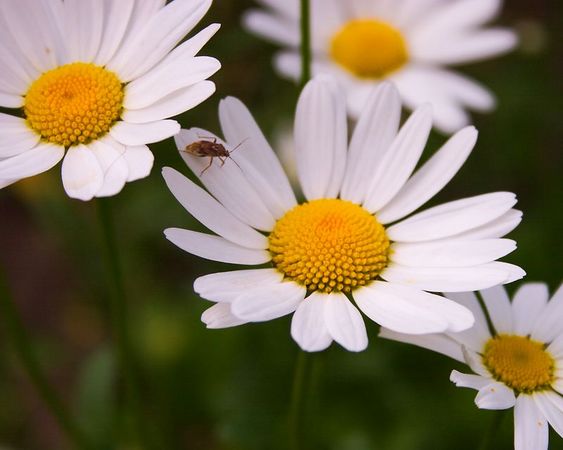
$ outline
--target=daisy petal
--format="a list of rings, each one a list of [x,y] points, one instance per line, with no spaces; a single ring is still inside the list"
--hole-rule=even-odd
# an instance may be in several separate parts
[[[95,196],[100,197],[113,196],[122,190],[127,180],[129,173],[129,169],[127,163],[123,157],[125,153],[125,147],[112,140],[108,141],[97,140],[91,143],[90,148],[97,159],[104,175],[104,180],[100,189],[96,192]]]
[[[481,356],[476,352],[471,350],[464,346],[461,347],[466,364],[477,374],[486,377],[490,377],[489,371],[483,364]]]
[[[491,383],[491,379],[484,377],[480,375],[468,374],[461,373],[455,370],[453,370],[450,375],[450,380],[458,387],[462,387],[480,390]]]
[[[543,415],[556,432],[563,438],[563,397],[555,393],[547,391],[535,393],[532,397],[536,405]]]
[[[17,155],[0,161],[0,179],[7,180],[15,180],[33,176],[48,170],[58,163],[64,155],[64,148],[51,144],[41,143],[33,148]]]
[[[496,332],[496,334],[510,334],[514,332],[513,324],[511,303],[505,288],[499,285],[481,291],[480,293],[487,308],[490,317]]]
[[[267,251],[246,248],[235,244],[220,237],[178,228],[167,228],[164,233],[167,239],[182,249],[190,253],[205,259],[233,264],[258,265],[270,261],[271,257]]]
[[[238,318],[231,313],[231,309],[229,304],[222,303],[218,303],[204,311],[201,317],[201,319],[208,329],[219,329],[237,326],[246,323],[246,322]]]
[[[67,152],[62,164],[62,172],[61,172],[64,189],[69,197],[87,201],[91,200],[102,187],[104,180],[104,174],[98,160],[91,149],[84,145],[78,145],[70,148]]]
[[[477,140],[477,130],[473,127],[467,127],[450,138],[442,148],[411,177],[392,200],[381,210],[377,214],[378,220],[384,224],[392,222],[402,218],[409,214],[425,203],[441,190],[454,176],[464,163],[471,152]]]
[[[208,26],[186,41],[176,47],[162,62],[167,64],[174,62],[179,59],[184,59],[188,57],[194,57],[220,28],[220,24],[215,23]]]
[[[551,299],[538,317],[532,332],[532,338],[544,342],[550,342],[555,340],[559,335],[563,333],[563,322],[561,319],[563,316],[563,283],[554,294]]]
[[[452,333],[447,335],[469,349],[476,352],[481,352],[485,344],[491,337],[486,318],[474,292],[462,292],[460,293],[449,293],[445,294],[446,297],[468,308],[473,314],[475,318],[475,323],[471,328],[454,334]]]
[[[350,142],[347,165],[341,192],[341,198],[360,204],[364,200],[371,182],[371,177],[397,133],[399,124],[401,109],[399,94],[394,85],[388,82],[384,82],[374,89],[367,101],[366,105],[355,128]]]
[[[531,395],[518,395],[514,409],[514,446],[515,450],[547,450],[549,437],[547,420],[536,405]]]
[[[284,20],[273,15],[256,10],[249,10],[243,17],[243,23],[245,27],[254,33],[264,37],[276,43],[284,44],[293,47],[299,47],[299,32],[296,21]]]
[[[161,141],[177,134],[180,130],[180,125],[175,120],[162,120],[157,122],[138,124],[119,121],[111,128],[109,134],[119,142],[127,146],[137,146]]]
[[[39,134],[33,133],[30,129],[25,120],[11,115],[0,113],[0,159],[11,157],[19,154],[36,146],[40,139]]]
[[[302,302],[301,302],[293,316],[291,324],[291,336],[304,351],[310,352],[321,351],[329,347],[332,342],[332,338],[325,324],[324,309],[327,295],[314,292]]]
[[[326,297],[324,311],[325,322],[328,330],[333,339],[349,351],[357,352],[365,350],[368,344],[368,338],[364,322],[359,312],[342,293],[331,293]]]
[[[231,310],[233,314],[241,319],[251,322],[259,322],[266,321],[278,318],[294,312],[300,303],[304,300],[306,293],[306,288],[292,281],[282,282],[272,286],[260,286],[246,291],[240,294],[231,304]]]
[[[551,342],[547,348],[547,351],[556,359],[563,359],[563,335],[558,336],[555,340]]]
[[[363,206],[372,213],[381,209],[392,199],[403,186],[415,167],[425,147],[432,125],[432,113],[429,105],[418,107],[401,129],[386,153],[373,176],[373,182],[366,196]]]
[[[503,215],[516,203],[515,195],[508,192],[497,192],[463,199],[447,203],[428,209],[394,225],[387,229],[387,236],[394,241],[417,242],[448,237],[464,232],[488,223]]]
[[[128,175],[127,182],[133,181],[147,177],[150,173],[154,162],[154,156],[148,147],[144,145],[138,146],[127,146],[125,153],[123,156],[128,166]]]
[[[453,239],[470,240],[474,240],[492,238],[499,238],[506,235],[516,228],[521,221],[523,213],[521,211],[514,209],[510,209],[510,210],[498,218],[486,224],[468,231],[457,234],[451,237]]]
[[[433,334],[415,335],[400,333],[382,327],[380,330],[379,337],[418,346],[447,356],[461,362],[465,362],[459,345],[456,341],[443,334]]]
[[[275,286],[281,283],[283,277],[282,273],[274,269],[253,269],[251,270],[239,270],[210,274],[197,278],[194,282],[194,289],[202,298],[216,302],[231,302],[240,295],[252,289],[263,286]]]
[[[546,306],[548,301],[549,295],[548,288],[545,283],[527,283],[521,285],[516,292],[512,301],[513,333],[520,335],[530,335],[538,317]]]
[[[480,409],[497,410],[502,410],[511,408],[515,405],[516,399],[513,390],[509,388],[505,385],[499,382],[494,381],[480,389],[475,399],[475,403]]]
[[[99,49],[93,62],[99,66],[105,66],[114,55],[122,41],[125,35],[135,4],[135,0],[127,0],[111,1],[105,0],[103,8],[105,15],[101,40]]]
[[[235,217],[224,207],[206,192],[174,169],[165,166],[162,173],[168,187],[172,193],[185,209],[210,230],[230,241],[241,246],[256,249],[266,249],[268,246],[268,241],[266,237],[239,220]]]
[[[65,42],[68,42],[69,54],[69,61],[73,61],[92,62],[97,54],[100,47],[101,38],[103,33],[104,17],[104,10],[107,6],[107,2],[99,1],[69,0],[65,0],[64,4],[64,8],[66,16],[66,37]]]
[[[4,92],[0,92],[0,106],[7,108],[19,108],[24,106],[24,100],[22,96],[18,95],[9,94]]]

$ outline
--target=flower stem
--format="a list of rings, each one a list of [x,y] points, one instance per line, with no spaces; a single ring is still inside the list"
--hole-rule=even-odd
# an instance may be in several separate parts
[[[301,64],[302,68],[300,85],[302,89],[311,77],[311,38],[310,15],[310,0],[301,0],[301,20],[300,24],[301,28]]]
[[[75,448],[80,450],[93,448],[86,437],[75,422],[56,392],[51,386],[38,361],[34,350],[12,298],[6,281],[0,270],[0,306],[1,314],[6,330],[10,337],[15,350],[31,382],[69,440]]]
[[[293,383],[291,395],[291,400],[289,412],[289,449],[294,450],[298,450],[306,447],[302,444],[301,433],[301,425],[303,420],[304,402],[304,396],[305,386],[309,377],[311,362],[311,356],[306,352],[299,350],[295,367]]]
[[[499,410],[495,411],[487,433],[485,434],[480,446],[479,445],[479,450],[491,450],[496,448],[494,444],[494,439],[498,434],[499,428],[506,414],[507,410]]]
[[[143,424],[142,407],[140,393],[140,385],[137,372],[133,346],[131,341],[128,317],[127,299],[124,286],[118,249],[116,241],[112,210],[109,198],[98,199],[98,213],[105,249],[105,263],[110,286],[109,293],[109,304],[114,338],[117,349],[118,366],[123,377],[123,382],[125,390],[125,412],[132,422],[132,430],[137,448],[142,448],[147,442],[145,436],[147,429]]]

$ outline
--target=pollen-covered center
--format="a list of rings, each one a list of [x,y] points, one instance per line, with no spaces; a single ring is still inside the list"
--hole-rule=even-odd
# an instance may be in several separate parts
[[[44,73],[31,85],[25,97],[24,111],[29,126],[45,140],[66,147],[95,140],[106,134],[121,115],[124,93],[122,84],[114,73],[93,64],[78,62],[62,66]]]
[[[501,382],[518,392],[529,393],[542,390],[549,389],[555,378],[555,360],[545,349],[543,344],[525,337],[516,335],[500,335],[491,339],[486,343],[483,354],[483,362],[496,380]]]
[[[405,41],[401,33],[395,28],[384,22],[370,19],[353,20],[345,24],[332,38],[330,53],[333,60],[358,77],[370,79],[379,79],[403,66],[408,61],[408,54]]]
[[[269,237],[269,247],[275,267],[288,278],[306,286],[309,291],[319,290],[325,292],[339,291],[348,292],[373,280],[386,266],[388,262],[389,242],[383,226],[369,212],[357,205],[347,201],[336,199],[323,199],[312,201],[295,207],[278,220]]]

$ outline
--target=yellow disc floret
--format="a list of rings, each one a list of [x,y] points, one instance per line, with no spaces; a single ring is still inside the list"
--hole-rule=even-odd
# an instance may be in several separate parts
[[[371,282],[388,264],[389,242],[383,226],[367,211],[354,203],[337,199],[323,199],[309,202],[295,207],[278,220],[269,237],[269,247],[275,267],[284,274],[287,278],[306,286],[309,291],[319,290],[325,292],[339,291],[347,292]]]
[[[550,388],[555,378],[555,362],[553,357],[546,351],[543,343],[535,341],[523,336],[513,335],[498,335],[487,342],[482,356],[484,364],[496,380],[501,382],[520,393],[530,393]]]
[[[358,77],[369,79],[379,79],[398,69],[408,61],[408,54],[406,44],[402,35],[397,29],[382,21],[368,19],[366,20],[353,20],[345,24],[332,38],[330,53],[333,60]]]
[[[29,126],[46,141],[66,147],[95,140],[106,134],[114,123],[119,119],[123,106],[124,93],[122,84],[114,73],[93,64],[79,62],[58,67],[43,74],[32,84],[25,96],[24,112]]]

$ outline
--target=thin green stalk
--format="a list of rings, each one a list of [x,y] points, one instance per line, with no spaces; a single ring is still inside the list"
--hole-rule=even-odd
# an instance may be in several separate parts
[[[483,439],[480,446],[479,445],[479,450],[492,450],[497,447],[493,444],[495,444],[494,439],[498,434],[499,429],[504,418],[508,410],[499,410],[495,411],[490,425],[488,430]]]
[[[304,448],[303,444],[302,433],[303,412],[305,408],[304,396],[305,386],[310,375],[311,357],[309,354],[299,349],[296,363],[294,375],[289,413],[289,450],[298,450]]]
[[[127,301],[118,249],[116,240],[110,199],[98,199],[98,206],[99,219],[102,231],[105,250],[105,257],[108,276],[110,284],[109,303],[114,339],[117,350],[118,365],[123,376],[123,381],[125,389],[125,411],[133,422],[133,430],[136,447],[141,448],[148,443],[145,437],[147,429],[144,425],[140,392],[140,386],[132,342],[129,329]]]
[[[301,23],[300,21],[301,29],[301,65],[302,69],[300,85],[302,89],[311,77],[311,47],[310,4],[310,0],[301,0]]]
[[[78,450],[94,449],[86,437],[75,422],[65,406],[43,372],[37,359],[36,355],[9,291],[6,281],[0,269],[0,314],[18,357],[30,380],[45,404],[73,446]]]

